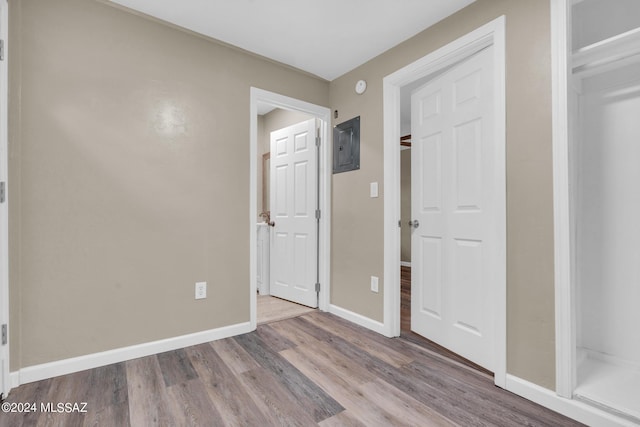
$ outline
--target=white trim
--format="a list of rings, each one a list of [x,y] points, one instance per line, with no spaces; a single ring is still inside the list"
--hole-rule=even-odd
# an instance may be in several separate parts
[[[23,368],[11,374],[12,380],[15,384],[17,375],[18,385],[86,370],[169,351],[226,338],[247,333],[251,331],[249,322],[238,324],[151,342],[62,360]]]
[[[329,307],[329,313],[333,314],[360,326],[364,327],[378,333],[385,335],[385,327],[383,323],[376,321],[364,316],[346,309],[340,307],[332,304]]]
[[[400,265],[404,267],[409,267],[410,269],[411,265],[411,262],[401,261],[400,260]]]
[[[383,177],[385,193],[384,202],[384,248],[383,252],[384,266],[383,281],[384,285],[383,308],[383,334],[388,337],[400,336],[400,321],[399,317],[400,295],[400,265],[401,243],[401,229],[397,222],[401,221],[400,178],[400,152],[397,148],[397,142],[401,136],[401,125],[400,112],[401,98],[400,89],[402,85],[409,82],[397,81],[388,76],[383,79],[383,115],[384,143],[383,150],[384,164]]]
[[[10,372],[9,377],[10,390],[11,389],[21,386],[20,385],[20,381],[19,383],[20,376],[18,371],[13,371],[15,372]]]
[[[331,120],[331,110],[327,108],[322,119],[324,123],[321,127],[321,139],[322,143],[320,151],[320,168],[319,172],[320,186],[320,206],[322,210],[319,235],[320,243],[319,251],[321,291],[319,295],[319,310],[328,312],[330,303],[330,286],[331,234],[331,193],[332,171],[332,143]]]
[[[574,363],[575,359],[574,312],[572,297],[570,217],[569,172],[569,118],[568,114],[569,58],[568,20],[570,16],[569,9],[570,5],[568,0],[551,0],[551,42],[552,64],[552,135],[553,169],[554,227],[555,324],[556,348],[556,392],[562,397],[571,398],[573,394],[575,373]]]
[[[383,333],[387,336],[398,336],[400,332],[400,229],[397,224],[400,217],[400,164],[397,143],[400,137],[400,88],[469,56],[489,45],[494,45],[496,115],[494,124],[497,144],[499,144],[496,173],[503,184],[506,180],[505,162],[506,130],[505,116],[506,108],[505,81],[505,17],[501,16],[477,29],[395,72],[383,78],[384,142],[384,186],[387,190],[384,202],[384,282],[386,286],[384,297],[384,322]],[[506,373],[506,187],[498,189],[500,227],[497,231],[502,262],[496,277],[498,284],[494,301],[496,314],[495,331],[496,348],[495,355],[495,384],[504,388]]]
[[[319,235],[320,243],[319,254],[321,290],[319,296],[319,310],[324,311],[329,311],[330,295],[330,263],[331,201],[331,148],[330,133],[331,109],[257,88],[250,87],[250,201],[249,205],[250,239],[250,321],[251,329],[255,330],[257,326],[257,280],[256,276],[257,262],[256,254],[257,234],[256,230],[257,214],[257,130],[258,104],[262,103],[287,110],[299,111],[315,117],[322,121],[320,128],[321,133],[320,166],[319,170],[320,190],[319,194],[321,214]]]
[[[507,374],[506,379],[506,390],[516,394],[540,405],[587,425],[603,427],[637,426],[637,424],[626,419],[617,416],[588,404],[559,396],[552,391],[512,375]]]
[[[506,384],[507,364],[507,281],[506,274],[507,270],[506,215],[506,70],[506,35],[505,31],[506,19],[502,16],[494,21],[493,35],[494,57],[496,67],[494,85],[496,115],[494,125],[496,140],[499,148],[496,152],[495,163],[497,167],[494,171],[498,182],[502,184],[497,190],[498,216],[496,233],[498,237],[501,264],[497,270],[496,277],[497,286],[494,304],[494,309],[496,314],[495,323],[495,338],[496,354],[494,378],[494,383],[498,386],[504,388]]]
[[[8,207],[9,199],[8,176],[8,49],[8,2],[3,0],[0,4],[0,39],[4,40],[4,60],[0,62],[0,181],[5,181],[5,203],[0,204],[0,325],[5,323],[9,327],[9,275],[8,270],[9,266],[8,257]],[[9,348],[10,342],[0,348],[0,394],[5,396],[9,393],[11,386],[9,371],[10,353]]]
[[[623,64],[640,62],[640,28],[636,28],[631,30],[582,48],[572,53],[571,67],[574,75],[583,78],[604,72],[604,71],[619,67]],[[566,18],[564,27],[566,27]]]

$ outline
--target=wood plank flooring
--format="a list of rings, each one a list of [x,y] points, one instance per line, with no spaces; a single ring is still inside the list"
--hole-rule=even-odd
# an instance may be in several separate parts
[[[580,424],[494,386],[490,375],[451,358],[423,340],[406,335],[399,338],[389,339],[330,314],[314,311],[302,316],[261,325],[252,333],[20,386],[9,394],[7,402],[36,403],[39,411],[26,414],[0,413],[0,426],[293,426],[567,426]],[[87,402],[87,414],[41,413],[40,403]]]
[[[411,267],[401,266],[401,274],[400,278],[401,290],[401,331],[411,331]]]

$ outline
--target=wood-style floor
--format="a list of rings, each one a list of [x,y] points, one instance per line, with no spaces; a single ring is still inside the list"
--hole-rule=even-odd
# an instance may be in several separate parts
[[[63,426],[314,426],[575,426],[575,422],[494,386],[490,375],[453,360],[415,340],[404,337],[389,339],[330,314],[315,311],[302,316],[260,325],[256,331],[248,334],[20,386],[9,394],[7,402],[56,403],[87,402],[87,413],[79,414],[52,413],[0,414],[0,425],[13,427],[42,425]]]
[[[401,286],[401,331],[411,331],[411,267],[401,266],[401,281],[400,279]]]

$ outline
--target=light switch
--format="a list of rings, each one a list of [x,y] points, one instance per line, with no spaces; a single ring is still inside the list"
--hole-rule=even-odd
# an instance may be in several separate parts
[[[377,198],[378,196],[378,182],[373,182],[371,183],[370,184],[370,197],[373,198]]]

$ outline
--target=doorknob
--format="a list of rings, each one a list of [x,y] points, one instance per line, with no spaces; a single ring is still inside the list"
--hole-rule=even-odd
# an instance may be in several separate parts
[[[269,223],[268,221],[268,225],[272,227],[275,227],[275,223],[274,221],[270,221]]]
[[[416,220],[409,221],[408,224],[410,227],[417,228],[419,227],[419,222],[416,218]]]

